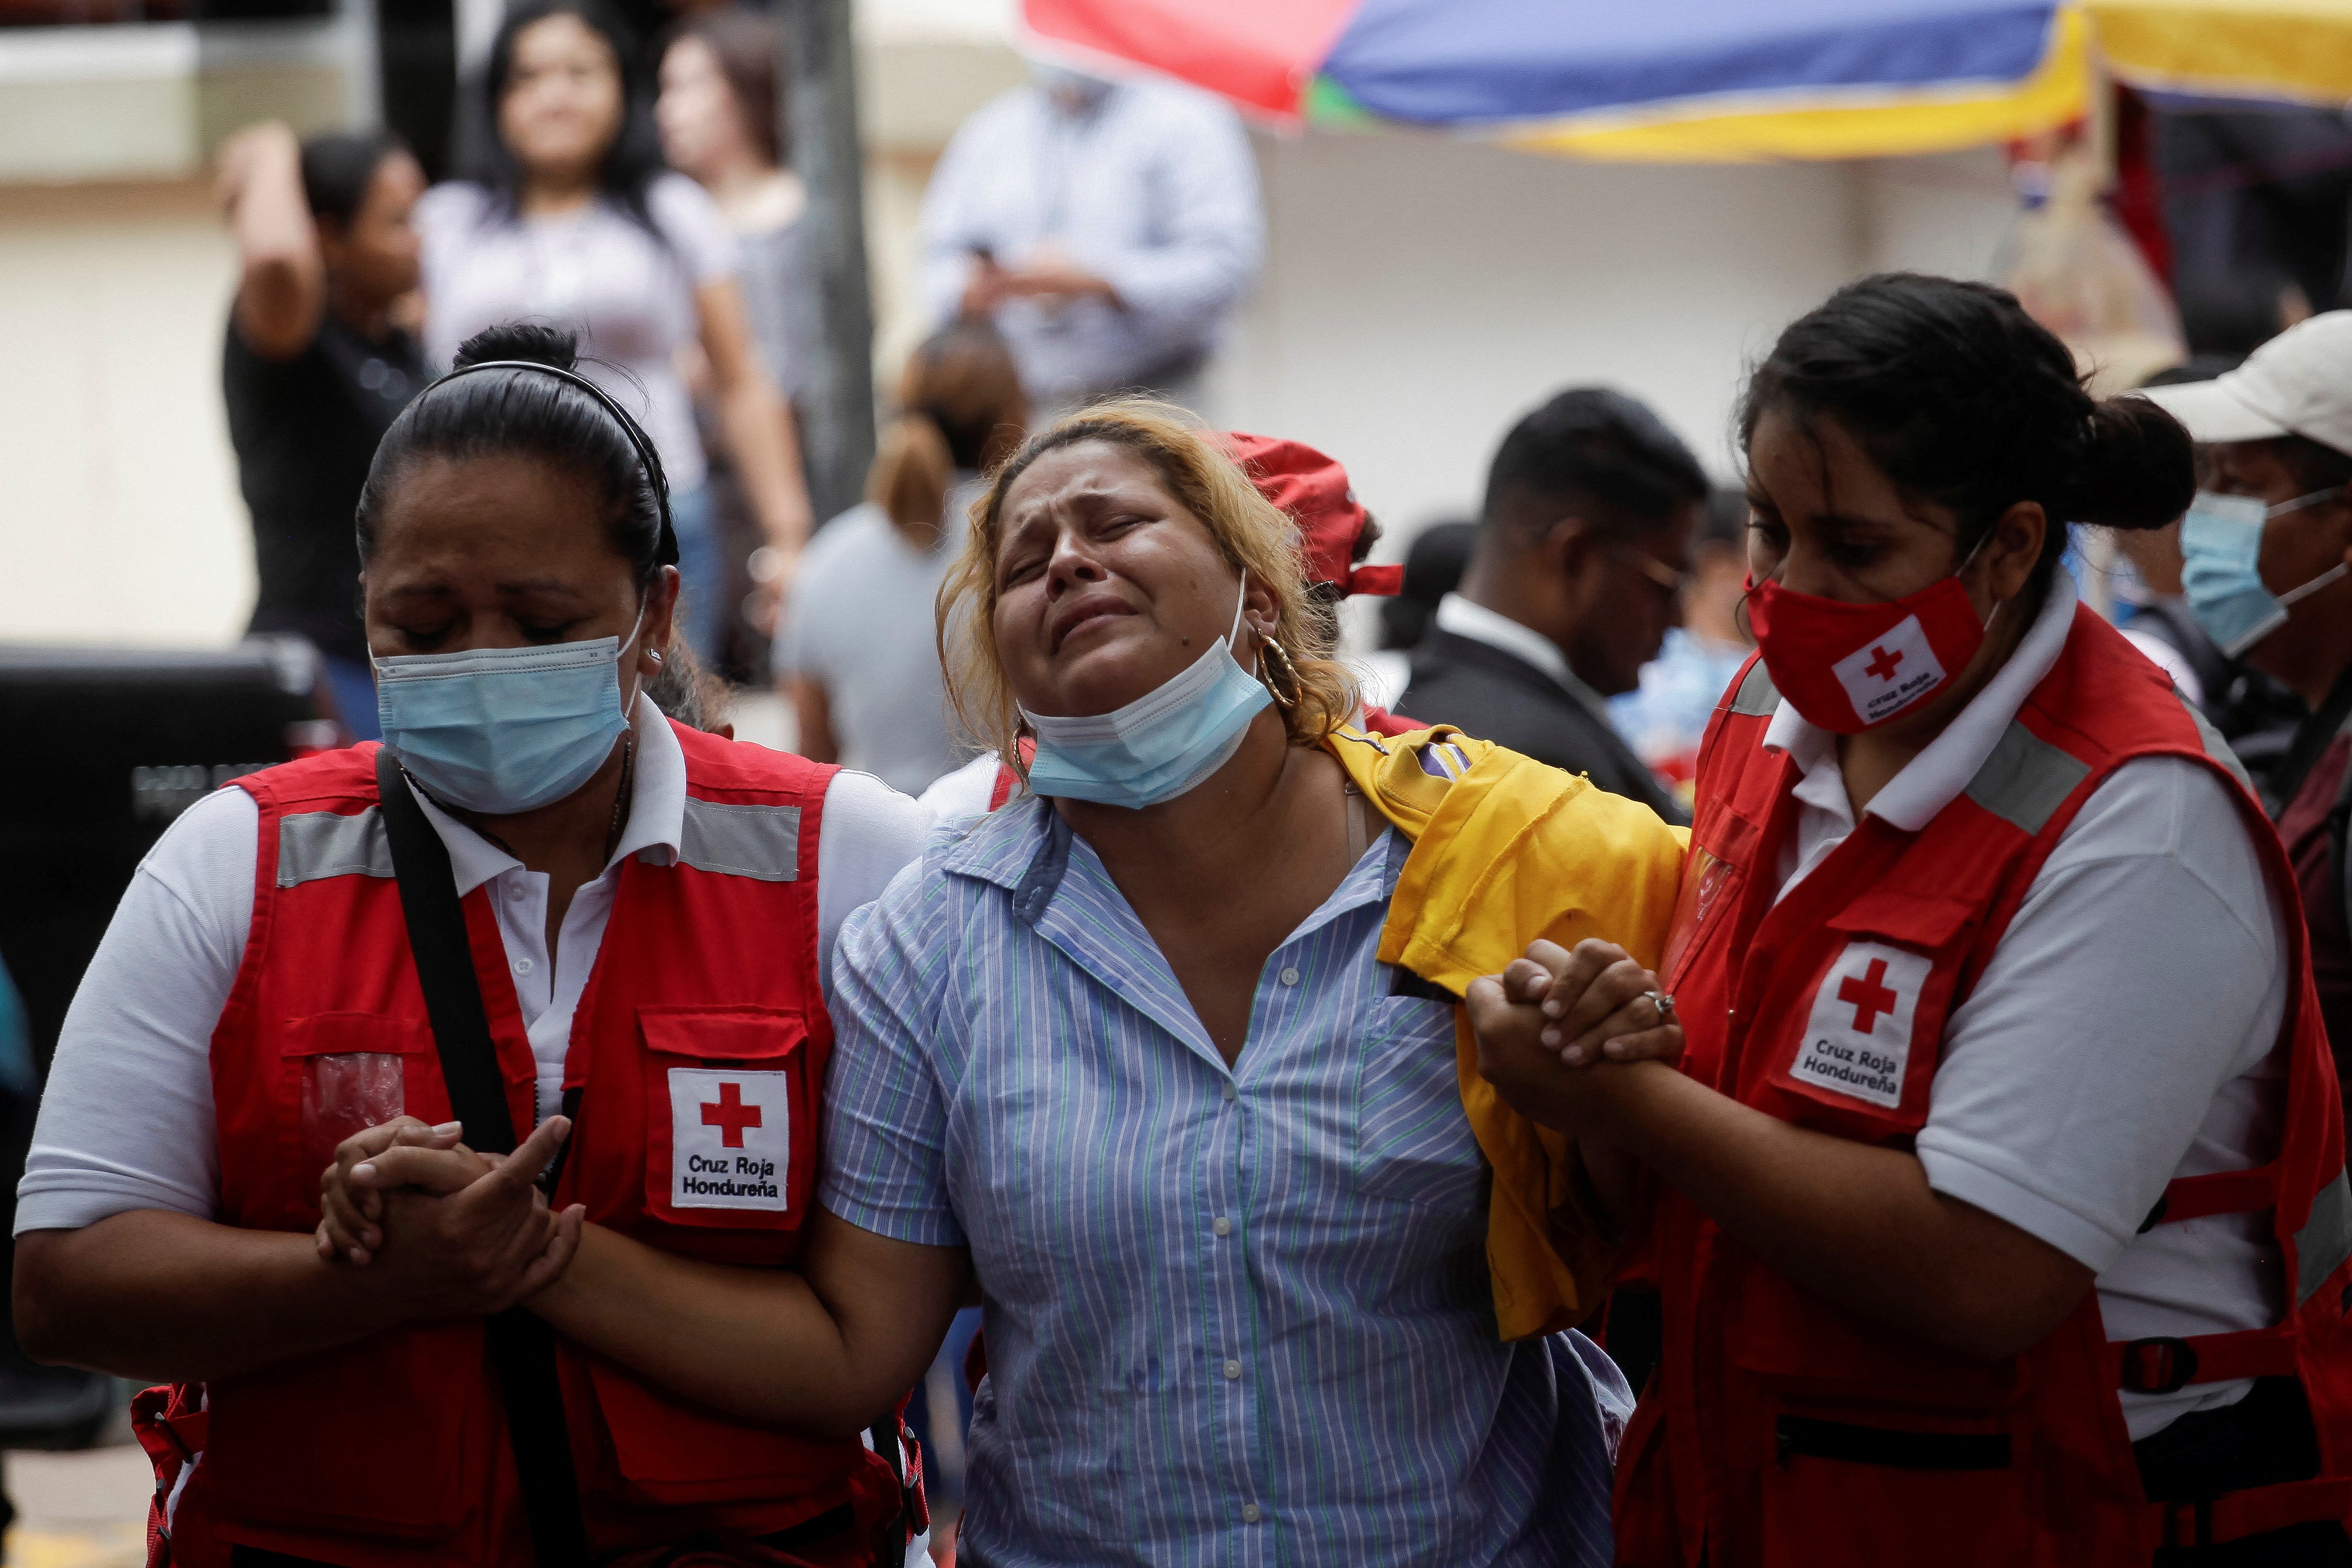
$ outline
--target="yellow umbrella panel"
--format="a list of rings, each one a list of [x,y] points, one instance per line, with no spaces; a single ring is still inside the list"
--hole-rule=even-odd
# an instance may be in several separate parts
[[[2352,102],[2352,0],[2086,0],[2097,46],[2105,62],[2117,77],[2137,89],[2207,97],[2269,98],[2334,105]]]

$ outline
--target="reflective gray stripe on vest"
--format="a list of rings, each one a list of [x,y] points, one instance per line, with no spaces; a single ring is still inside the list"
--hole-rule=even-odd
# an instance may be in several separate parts
[[[2030,835],[2038,834],[2059,806],[2090,773],[2089,765],[2058,747],[2038,738],[2021,722],[2012,721],[1966,790],[1969,799]]]
[[[379,808],[371,806],[354,815],[318,812],[289,815],[280,818],[276,885],[282,889],[313,880],[346,875],[364,875],[392,879],[394,874],[389,845]]]
[[[2297,1303],[2311,1296],[2352,1254],[2352,1185],[2344,1171],[2338,1171],[2332,1181],[2315,1196],[2310,1215],[2295,1238],[2298,1256]]]
[[[680,861],[706,872],[742,876],[767,881],[797,880],[801,808],[717,804],[688,796],[685,803],[679,853]]]
[[[1745,716],[1770,716],[1780,705],[1780,698],[1760,659],[1742,681],[1733,698],[1729,711]]]
[[[2229,771],[2237,781],[2252,794],[2254,789],[2250,777],[2242,763],[2224,739],[2198,707],[2175,688],[2173,694],[2195,726],[2206,754]]]

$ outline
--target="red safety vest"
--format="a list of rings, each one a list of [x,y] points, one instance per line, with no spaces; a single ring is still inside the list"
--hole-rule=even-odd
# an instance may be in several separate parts
[[[2259,1331],[2111,1343],[2094,1293],[2042,1343],[2005,1362],[1983,1363],[1862,1318],[1810,1293],[1754,1256],[1677,1194],[1664,1194],[1655,1221],[1664,1320],[1664,1360],[1622,1446],[1616,1510],[1619,1562],[1648,1568],[1872,1565],[2147,1563],[2158,1545],[2235,1539],[2292,1522],[2352,1517],[2352,1342],[2345,1326],[2352,1219],[2336,1083],[2315,1005],[2291,872],[2258,805],[2233,774],[2231,786],[2289,926],[2291,1060],[2281,1153],[2262,1168],[2173,1181],[2148,1224],[2268,1210],[2292,1306],[2283,1324]],[[1925,1120],[1948,1017],[1981,973],[2038,870],[2087,797],[2118,765],[2137,757],[2177,754],[2226,773],[2228,752],[2157,671],[2097,616],[2079,607],[2063,651],[1966,790],[1916,834],[1870,817],[1777,904],[1780,848],[1795,817],[1796,765],[1761,742],[1779,696],[1754,660],[1715,715],[1701,752],[1694,847],[1664,971],[1689,1035],[1685,1070],[1741,1103],[1820,1132],[1906,1151]],[[2117,1393],[2273,1373],[2301,1377],[2324,1458],[2320,1479],[2231,1493],[2208,1505],[2151,1505],[2143,1494]],[[2053,1048],[2097,1050],[2097,1041],[2052,1041]]]
[[[682,847],[674,865],[638,855],[623,867],[607,930],[574,1019],[563,1087],[576,1122],[555,1204],[584,1203],[589,1219],[668,1251],[730,1265],[782,1268],[795,1262],[818,1172],[819,1100],[833,1035],[817,973],[817,847],[830,767],[674,725],[688,767]],[[303,1232],[317,1226],[319,1175],[338,1140],[402,1111],[438,1123],[450,1109],[410,951],[376,791],[373,744],[294,762],[238,780],[261,810],[251,937],[212,1045],[224,1224]],[[500,1405],[478,1321],[408,1325],[345,1347],[148,1401],[150,1450],[201,1449],[171,1515],[171,1560],[208,1568],[237,1543],[362,1568],[528,1564],[532,1558]],[[755,1537],[809,1524],[825,1543],[794,1548],[823,1563],[867,1563],[902,1501],[894,1465],[858,1441],[816,1442],[709,1415],[593,1353],[561,1345],[561,1374],[591,1546],[601,1556],[705,1536]],[[536,1071],[486,885],[461,900],[515,1126],[533,1126]]]

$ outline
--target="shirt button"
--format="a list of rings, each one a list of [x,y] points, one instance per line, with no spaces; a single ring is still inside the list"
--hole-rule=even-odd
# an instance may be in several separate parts
[[[1230,1081],[1226,1081],[1223,1087],[1223,1099],[1229,1102],[1236,1100],[1238,1096],[1237,1086]]]
[[[1294,966],[1286,966],[1279,973],[1278,978],[1283,985],[1291,986],[1297,984],[1301,977],[1300,971]]]
[[[1242,1375],[1243,1368],[1239,1361],[1229,1359],[1223,1363],[1223,1375],[1228,1380],[1238,1380]]]
[[[1260,1521],[1264,1516],[1258,1505],[1251,1503],[1244,1505],[1242,1510],[1242,1518],[1245,1523],[1255,1524]]]
[[[1221,1237],[1229,1236],[1233,1228],[1231,1220],[1225,1216],[1220,1215],[1215,1217],[1213,1223],[1213,1229],[1215,1235]]]
[[[509,896],[511,900],[519,901],[523,900],[527,897],[528,889],[520,882],[510,882],[508,889]]]
[[[533,966],[532,961],[528,958],[521,958],[514,961],[512,966],[515,973],[520,975],[528,975],[532,972]]]

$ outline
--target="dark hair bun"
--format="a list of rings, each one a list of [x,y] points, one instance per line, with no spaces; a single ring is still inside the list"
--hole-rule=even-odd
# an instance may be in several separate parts
[[[2095,405],[2071,509],[2077,520],[2125,530],[2147,530],[2164,527],[2186,512],[2194,492],[2192,441],[2188,430],[2173,416],[2145,397],[2126,395],[2103,400]]]
[[[515,321],[491,326],[463,342],[453,361],[456,368],[501,361],[525,361],[571,372],[576,367],[578,334],[570,329],[541,322]]]

